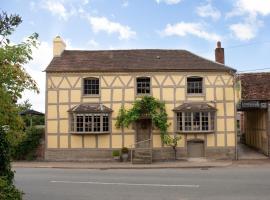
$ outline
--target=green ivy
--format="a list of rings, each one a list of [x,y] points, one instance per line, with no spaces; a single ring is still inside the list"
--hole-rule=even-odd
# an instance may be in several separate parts
[[[168,117],[166,111],[164,102],[162,102],[158,100],[151,96],[143,96],[143,97],[137,100],[133,103],[133,107],[131,109],[127,110],[123,107],[120,108],[117,118],[116,124],[115,124],[117,128],[126,127],[128,127],[131,123],[136,121],[140,119],[142,117],[147,117],[151,118],[154,125],[156,127],[160,130],[161,138],[163,143],[169,146],[171,146],[176,145],[172,143],[176,143],[177,146],[177,142],[180,138],[181,137],[176,137],[172,138],[168,135],[167,130],[170,124],[168,124],[167,119]]]

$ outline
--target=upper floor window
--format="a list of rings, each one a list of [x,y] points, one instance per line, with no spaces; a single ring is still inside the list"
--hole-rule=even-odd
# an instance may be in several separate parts
[[[203,78],[201,77],[188,77],[187,80],[187,94],[202,94],[203,92]]]
[[[99,95],[99,87],[100,89],[99,82],[99,78],[96,78],[93,77],[89,78],[85,78],[84,81],[83,85],[84,89],[84,95]]]
[[[137,95],[151,94],[149,93],[151,92],[150,85],[150,78],[148,77],[139,77],[135,80],[137,80]]]

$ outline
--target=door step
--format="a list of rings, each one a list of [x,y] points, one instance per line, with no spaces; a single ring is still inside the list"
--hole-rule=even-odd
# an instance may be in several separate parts
[[[132,154],[132,164],[151,164],[152,162],[152,149],[150,148],[136,148],[131,151],[133,151]]]

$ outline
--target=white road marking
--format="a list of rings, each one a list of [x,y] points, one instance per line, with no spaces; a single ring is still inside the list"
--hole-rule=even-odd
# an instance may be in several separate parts
[[[72,181],[49,181],[52,183],[63,183],[80,184],[87,184],[104,185],[116,185],[133,186],[142,186],[159,187],[180,187],[197,188],[201,186],[199,185],[177,185],[161,184],[153,184],[137,183],[125,183],[117,182],[119,183],[111,182],[92,182]]]

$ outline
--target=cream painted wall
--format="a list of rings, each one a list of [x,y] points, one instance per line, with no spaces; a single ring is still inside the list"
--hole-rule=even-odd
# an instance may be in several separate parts
[[[131,107],[132,103],[136,97],[135,88],[135,81],[137,76],[147,76],[151,77],[152,91],[153,96],[165,102],[168,115],[168,120],[171,125],[168,130],[170,135],[175,133],[174,114],[172,109],[180,105],[185,102],[205,102],[210,104],[217,108],[216,134],[183,134],[178,146],[185,147],[186,139],[199,138],[206,141],[207,147],[231,147],[235,146],[235,95],[233,81],[233,75],[226,73],[215,72],[204,73],[200,72],[194,73],[161,73],[155,73],[92,73],[86,73],[82,74],[74,73],[59,74],[47,73],[47,80],[46,99],[47,105],[46,109],[47,141],[47,148],[119,148],[132,145],[135,141],[135,132],[131,127],[128,129],[118,129],[114,126],[119,109],[122,105],[127,108]],[[68,110],[74,106],[85,102],[97,103],[101,103],[113,109],[112,118],[112,133],[109,135],[84,135],[86,136],[69,134],[69,125]],[[82,95],[82,77],[99,77],[101,86],[100,95],[94,98],[88,97]],[[204,94],[200,96],[188,96],[186,93],[186,76],[202,76],[204,79]],[[162,147],[159,134],[155,133],[153,136],[153,147]]]

